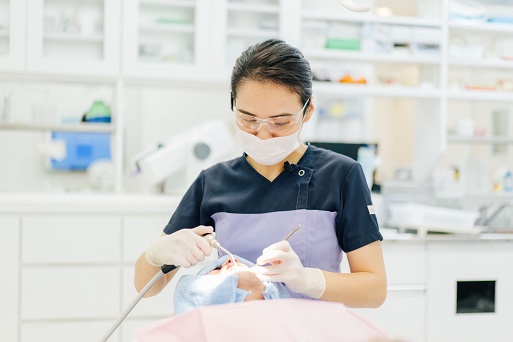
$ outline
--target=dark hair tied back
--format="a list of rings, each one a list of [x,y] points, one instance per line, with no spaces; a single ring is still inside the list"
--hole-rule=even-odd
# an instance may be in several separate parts
[[[232,108],[237,95],[238,87],[246,80],[251,80],[264,83],[267,82],[284,86],[293,92],[299,95],[303,105],[312,95],[312,75],[309,63],[298,49],[278,39],[270,39],[263,42],[255,44],[246,49],[236,61],[232,71],[231,84],[231,102]]]

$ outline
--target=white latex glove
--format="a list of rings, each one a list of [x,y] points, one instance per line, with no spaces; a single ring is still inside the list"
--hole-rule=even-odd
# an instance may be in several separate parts
[[[146,259],[151,265],[156,266],[168,265],[181,266],[187,268],[192,266],[203,260],[206,256],[210,255],[212,248],[206,239],[201,236],[202,235],[213,232],[213,228],[209,226],[199,226],[192,229],[182,229],[174,233],[168,235],[164,235],[158,238],[147,246],[145,254]]]
[[[325,291],[326,285],[325,279],[321,270],[317,268],[304,268],[299,258],[287,241],[281,241],[264,249],[262,255],[257,260],[257,265],[261,265],[270,264],[270,266],[254,266],[252,269],[259,279],[263,281],[282,282],[292,291],[303,294],[316,299],[319,299]]]

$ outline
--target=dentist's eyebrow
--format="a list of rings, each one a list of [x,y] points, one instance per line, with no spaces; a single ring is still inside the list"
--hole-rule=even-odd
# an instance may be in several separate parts
[[[255,117],[257,117],[258,116],[254,114],[247,111],[246,110],[237,108],[238,111],[244,114],[249,115]],[[271,116],[268,118],[272,118],[284,116],[292,116],[295,114],[285,113],[281,113],[283,114],[279,114]]]

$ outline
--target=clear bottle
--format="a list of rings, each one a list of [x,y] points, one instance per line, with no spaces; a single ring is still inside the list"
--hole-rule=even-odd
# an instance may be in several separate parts
[[[506,170],[504,174],[503,182],[503,186],[504,192],[513,192],[513,174],[510,170]]]

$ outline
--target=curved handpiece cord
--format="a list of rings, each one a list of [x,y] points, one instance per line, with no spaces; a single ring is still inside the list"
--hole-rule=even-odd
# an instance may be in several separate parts
[[[112,326],[102,339],[99,341],[106,342],[109,338],[124,320],[132,310],[150,289],[161,277],[173,270],[177,268],[176,266],[172,265],[163,265],[160,270],[146,285],[139,293],[121,315],[118,319]]]
[[[229,256],[233,263],[234,266],[236,264],[235,259],[232,253],[231,253],[223,247],[220,244],[215,238],[214,233],[210,234],[207,234],[203,236],[209,243],[212,247],[216,248],[223,251],[224,252]]]
[[[339,0],[342,5],[346,8],[352,11],[357,12],[367,12],[371,10],[371,7],[367,5],[359,4],[352,1],[354,0]]]

